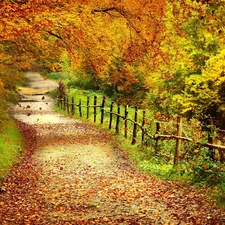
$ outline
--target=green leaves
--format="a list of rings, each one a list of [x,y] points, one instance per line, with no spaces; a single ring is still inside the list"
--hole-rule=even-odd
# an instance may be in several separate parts
[[[216,162],[207,157],[200,161],[198,165],[195,165],[193,170],[191,173],[192,176],[193,174],[193,181],[196,182],[203,183],[201,184],[214,185],[222,184],[225,182],[225,178],[223,169],[223,165],[219,162]]]

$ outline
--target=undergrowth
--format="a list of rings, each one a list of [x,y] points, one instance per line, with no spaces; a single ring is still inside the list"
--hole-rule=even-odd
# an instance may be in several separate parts
[[[41,73],[42,76],[48,79],[57,81],[61,79],[61,77],[62,79],[64,75],[62,73],[58,72],[52,72],[50,73],[43,71]]]

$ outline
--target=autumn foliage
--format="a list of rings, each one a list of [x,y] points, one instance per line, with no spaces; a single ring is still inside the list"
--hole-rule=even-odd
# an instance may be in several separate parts
[[[147,107],[153,110],[155,119],[172,118],[175,114],[203,119],[207,117],[214,117],[221,119],[220,125],[225,123],[223,116],[225,109],[225,46],[224,25],[225,5],[224,0],[182,0],[178,1],[168,0],[1,0],[0,4],[0,130],[4,128],[4,122],[7,118],[7,109],[10,102],[17,102],[20,97],[17,89],[19,84],[24,81],[23,72],[30,70],[34,70],[60,73],[63,80],[71,86],[79,86],[83,89],[90,88],[103,91],[118,101],[131,105]],[[48,212],[60,213],[67,223],[73,221],[101,224],[105,223],[120,224],[126,221],[132,224],[159,222],[166,224],[162,213],[168,213],[167,217],[178,223],[182,222],[195,224],[206,223],[215,224],[223,220],[220,212],[210,208],[208,201],[200,202],[201,194],[193,191],[188,192],[177,186],[178,193],[169,182],[157,182],[155,178],[138,175],[130,169],[122,157],[121,168],[117,168],[117,164],[106,164],[107,168],[112,165],[113,171],[105,177],[98,172],[92,173],[90,166],[81,167],[79,175],[86,174],[87,181],[77,177],[62,183],[59,179],[79,174],[74,170],[66,174],[65,164],[69,162],[66,156],[56,167],[57,173],[47,169],[49,165],[46,161],[42,166],[34,164],[30,157],[36,147],[37,132],[40,138],[39,146],[63,142],[67,140],[74,144],[86,144],[89,137],[91,142],[98,139],[107,144],[109,139],[101,133],[90,139],[91,129],[80,124],[62,125],[58,130],[53,124],[46,127],[32,125],[18,124],[26,139],[24,156],[21,164],[14,168],[6,181],[8,190],[0,189],[5,195],[5,199],[0,201],[0,217],[9,223],[15,223],[9,218],[13,215],[20,224],[33,224],[34,221],[42,224],[57,222],[57,217]],[[194,171],[195,178],[204,177],[207,182],[209,174],[221,182],[218,169],[214,167],[215,163],[204,160]],[[87,212],[91,215],[100,213],[98,206],[90,201],[96,194],[104,205],[105,213],[93,219],[76,217],[81,213],[86,216]],[[66,186],[53,190],[51,181],[58,182]],[[80,151],[72,164],[79,163]],[[73,135],[81,129],[84,135]],[[44,108],[39,106],[37,110],[43,113]],[[55,137],[53,132],[64,132]],[[73,136],[67,133],[71,126]],[[112,217],[106,217],[109,210]],[[28,119],[32,116],[28,111]],[[37,174],[41,174],[39,182]],[[119,214],[114,215],[119,208]],[[21,211],[27,216],[21,216]],[[72,203],[67,204],[70,198]],[[40,186],[36,186],[38,180]],[[158,207],[163,203],[164,207]],[[130,213],[136,216],[130,217]]]
[[[96,0],[87,1],[57,0],[53,1],[47,0],[20,0],[8,1],[0,2],[0,52],[1,56],[0,65],[0,91],[2,99],[15,92],[15,85],[20,79],[20,73],[26,70],[34,68],[40,70],[46,69],[50,71],[62,72],[65,79],[76,82],[83,79],[93,85],[95,89],[101,89],[107,93],[119,99],[134,105],[143,103],[169,116],[174,113],[182,113],[186,115],[203,114],[210,114],[212,108],[220,113],[224,112],[222,86],[222,81],[215,83],[213,77],[209,79],[207,75],[212,68],[210,62],[212,57],[219,59],[216,75],[219,80],[223,79],[224,68],[223,64],[224,32],[224,1],[201,1],[187,0],[181,1],[159,0],[142,0],[138,1],[128,0],[121,1],[113,0],[100,1]],[[213,98],[204,99],[204,93],[212,93]],[[67,61],[65,67],[65,55],[67,55]],[[193,80],[197,83],[193,86]]]

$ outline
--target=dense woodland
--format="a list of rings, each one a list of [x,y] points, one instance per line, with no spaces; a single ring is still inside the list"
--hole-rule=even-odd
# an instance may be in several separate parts
[[[4,113],[9,102],[16,101],[17,97],[16,85],[23,80],[23,72],[34,68],[42,71],[53,72],[60,72],[68,85],[75,85],[85,89],[91,89],[100,90],[119,101],[133,105],[150,108],[166,117],[177,115],[202,119],[213,116],[221,125],[225,108],[225,87],[225,38],[224,33],[225,15],[225,0],[182,0],[178,1],[166,0],[87,0],[2,0],[0,5],[0,93],[1,102],[0,109],[1,121],[3,122],[6,115]]]

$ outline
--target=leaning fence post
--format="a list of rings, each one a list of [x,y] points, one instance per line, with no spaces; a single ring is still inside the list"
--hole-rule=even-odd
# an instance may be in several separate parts
[[[79,112],[81,118],[82,116],[82,103],[80,98],[79,103]]]
[[[103,124],[104,120],[104,109],[105,111],[104,107],[105,107],[106,96],[104,96],[102,101],[101,110],[101,124]]]
[[[94,122],[96,122],[96,118],[97,112],[96,107],[97,109],[97,96],[94,96]]]
[[[119,130],[120,116],[120,105],[118,102],[117,109],[117,114],[116,127],[116,134],[119,134]]]
[[[112,127],[112,121],[113,116],[112,112],[113,114],[114,102],[111,102],[110,111],[110,116],[109,127],[109,131]]]
[[[209,119],[208,126],[208,142],[209,144],[213,144],[213,137],[214,133],[213,128],[213,120],[211,119]],[[214,147],[209,147],[209,157],[213,160],[215,160],[215,152],[213,148]]]
[[[156,136],[155,141],[156,139],[155,148],[155,153],[157,154],[159,146],[159,143],[158,145],[159,141],[159,137],[158,136],[160,132],[160,123],[158,122],[156,122]]]
[[[87,111],[86,118],[89,119],[89,106],[90,98],[91,97],[87,96]]]
[[[136,142],[137,134],[137,129],[138,115],[138,109],[139,108],[135,107],[135,111],[134,122],[133,131],[132,144],[133,146]]]
[[[66,96],[64,96],[63,99],[63,109],[65,112],[66,108]]]
[[[67,110],[67,114],[69,114],[69,97],[67,97],[67,102],[66,100],[67,106],[66,104]]]
[[[146,130],[145,128],[146,120],[146,112],[144,109],[143,113],[142,124],[142,143],[144,143]]]
[[[179,160],[180,154],[181,143],[181,139],[179,138],[177,138],[176,141],[176,146],[174,154],[174,165],[176,165]],[[182,135],[182,119],[181,117],[177,117],[177,136],[181,137]]]
[[[64,98],[60,97],[60,105],[61,111],[63,108],[63,99]]]
[[[72,97],[71,110],[72,115],[74,115],[75,112],[74,107],[74,97]]]
[[[126,105],[125,108],[124,124],[124,137],[127,138],[128,128],[128,119],[127,121],[128,117],[128,105]]]

